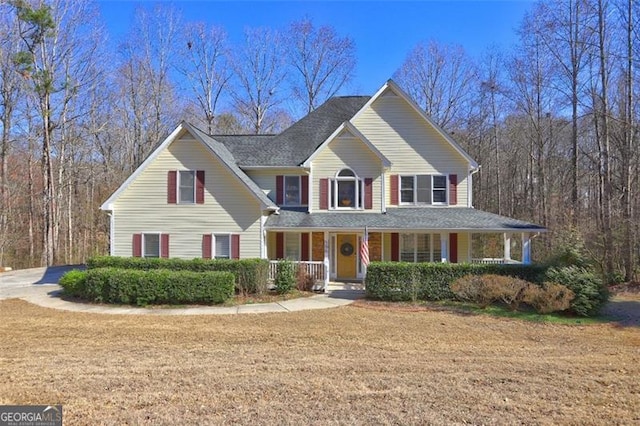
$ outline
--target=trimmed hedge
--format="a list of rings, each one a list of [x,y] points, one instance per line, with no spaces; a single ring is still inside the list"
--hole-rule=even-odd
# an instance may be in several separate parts
[[[450,288],[451,283],[467,275],[484,275],[489,274],[509,276],[540,284],[544,281],[546,268],[539,265],[510,265],[476,264],[426,263],[384,262],[373,262],[368,266],[365,284],[367,298],[374,299],[396,301],[427,300],[431,301],[446,300],[453,300],[455,297]]]
[[[175,271],[209,272],[214,271],[225,271],[233,273],[235,277],[235,286],[239,293],[246,294],[261,294],[267,291],[269,264],[268,260],[262,259],[197,259],[187,260],[176,258],[152,258],[132,257],[100,256],[89,259],[87,263],[88,270],[109,267],[124,269],[149,270],[163,269]]]
[[[163,269],[158,269],[145,271],[132,269],[108,268],[94,268],[86,271],[86,277],[82,286],[71,286],[67,291],[71,294],[89,300],[97,302],[144,305],[151,304],[177,304],[194,303],[212,304],[222,303],[234,295],[234,275],[229,272],[218,271],[208,272],[174,271]]]
[[[65,293],[73,296],[77,296],[82,293],[83,293],[86,285],[86,280],[87,272],[75,269],[66,273],[61,277],[59,281],[59,285],[63,288]]]
[[[574,297],[571,303],[571,311],[580,316],[594,316],[598,314],[600,310],[609,300],[609,292],[602,280],[594,273],[584,268],[573,266],[559,268],[550,268],[547,272],[547,280],[564,285],[574,293]]]

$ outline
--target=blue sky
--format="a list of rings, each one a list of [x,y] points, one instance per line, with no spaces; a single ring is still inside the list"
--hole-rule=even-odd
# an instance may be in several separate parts
[[[225,28],[232,42],[240,41],[244,27],[268,26],[275,28],[284,28],[292,21],[308,16],[318,25],[331,25],[342,35],[348,35],[355,40],[357,52],[357,66],[355,78],[349,86],[343,90],[344,94],[372,94],[384,83],[403,62],[407,54],[419,41],[433,39],[446,43],[459,43],[471,56],[478,56],[489,46],[496,45],[508,50],[516,41],[517,36],[515,31],[532,2],[524,0],[500,1],[455,1],[298,1],[174,1],[170,3],[182,11],[185,20],[210,22]],[[114,42],[124,35],[132,21],[135,8],[139,6],[152,7],[154,3],[117,0],[100,0],[99,4],[111,38]]]

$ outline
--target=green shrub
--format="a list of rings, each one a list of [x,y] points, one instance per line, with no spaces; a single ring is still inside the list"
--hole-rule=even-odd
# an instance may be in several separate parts
[[[208,272],[176,271],[161,269],[142,270],[114,268],[95,268],[87,271],[85,289],[80,296],[92,301],[110,303],[136,304],[142,306],[150,304],[221,303],[233,296],[234,288],[234,276],[229,272],[216,271]]]
[[[441,300],[451,300],[455,297],[450,287],[453,282],[467,275],[483,275],[490,274],[515,277],[530,282],[543,283],[545,268],[538,265],[495,265],[473,264],[429,263],[381,262],[372,262],[367,269],[367,275],[365,280],[367,297],[372,299],[387,300],[391,301],[426,300],[436,301]]]
[[[86,282],[86,272],[79,270],[71,270],[63,275],[59,280],[59,284],[63,289],[65,294],[72,296],[78,296],[83,294],[85,288]]]
[[[571,302],[574,298],[574,294],[571,290],[560,284],[545,282],[542,287],[535,285],[530,285],[525,291],[523,297],[523,301],[534,308],[538,313],[543,314],[567,310],[571,307]]]
[[[293,289],[296,283],[296,266],[293,262],[286,260],[282,260],[277,264],[276,275],[274,281],[275,289],[278,294],[283,294],[287,293]]]
[[[572,266],[571,267],[555,268],[551,268],[546,272],[547,281],[558,283],[567,287],[574,293],[574,297],[571,303],[571,311],[577,315],[582,316],[595,316],[607,302],[609,298],[609,294],[607,289],[600,278],[595,274],[583,268]]]
[[[269,261],[264,259],[199,259],[187,260],[176,258],[152,258],[132,257],[100,256],[89,259],[87,263],[88,270],[99,268],[110,267],[125,269],[147,270],[162,269],[177,271],[205,272],[210,271],[225,271],[233,273],[235,277],[235,285],[238,292],[242,294],[263,294],[267,288]]]

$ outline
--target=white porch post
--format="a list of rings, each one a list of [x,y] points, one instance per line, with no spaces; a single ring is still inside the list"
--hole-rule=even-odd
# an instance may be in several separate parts
[[[521,234],[522,242],[522,263],[525,264],[530,264],[531,262],[531,245],[530,234],[528,233],[523,233]]]
[[[329,266],[329,235],[327,231],[325,231],[324,234],[324,266],[325,270],[324,285],[324,289],[323,289],[326,293],[328,287],[330,271]]]
[[[448,246],[449,234],[447,233],[442,233],[440,234],[441,254],[442,257],[441,262],[443,263],[447,263],[449,258]]]
[[[510,261],[511,259],[511,234],[509,233],[503,233],[503,238],[504,256],[504,260],[506,261]]]

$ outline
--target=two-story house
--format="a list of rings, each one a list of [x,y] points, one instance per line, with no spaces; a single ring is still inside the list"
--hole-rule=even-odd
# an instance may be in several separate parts
[[[450,136],[431,121],[425,114],[391,79],[373,96],[334,97],[278,135],[211,136],[187,123],[182,123],[140,166],[101,207],[111,215],[111,254],[121,256],[294,259],[320,269],[323,279],[355,280],[363,278],[363,267],[358,249],[367,228],[370,260],[422,262],[472,262],[471,242],[473,234],[498,233],[504,237],[504,257],[488,261],[511,262],[511,238],[520,237],[523,263],[531,260],[530,237],[545,230],[537,225],[474,209],[472,201],[472,179],[479,166]]]

